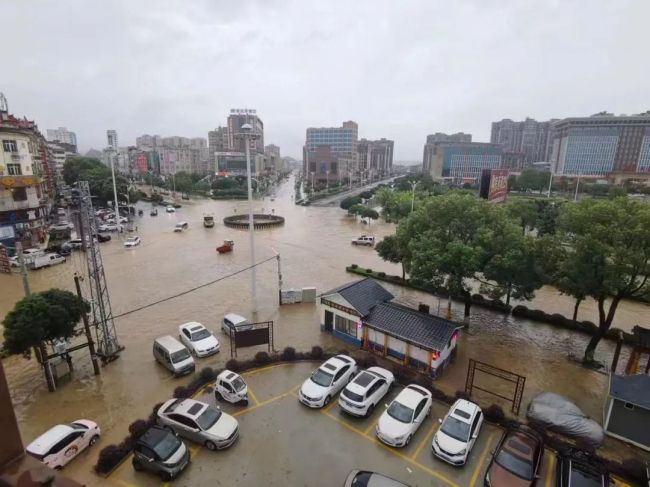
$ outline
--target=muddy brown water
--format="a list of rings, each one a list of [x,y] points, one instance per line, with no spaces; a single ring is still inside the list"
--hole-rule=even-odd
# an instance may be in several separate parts
[[[10,356],[4,363],[25,444],[55,423],[70,421],[83,417],[98,421],[104,432],[103,444],[120,440],[131,421],[148,415],[153,405],[170,397],[174,387],[187,383],[189,379],[175,379],[154,362],[151,351],[152,339],[165,334],[178,335],[178,324],[197,320],[213,330],[223,345],[219,355],[198,360],[198,369],[205,365],[222,366],[230,356],[228,344],[218,326],[223,315],[229,312],[250,316],[250,270],[207,287],[115,320],[120,341],[126,348],[118,360],[102,368],[102,376],[94,377],[87,350],[73,353],[75,368],[73,380],[65,380],[56,393],[48,393],[37,361]],[[113,311],[116,315],[229,274],[249,265],[248,232],[226,228],[222,223],[223,216],[247,211],[246,201],[193,201],[170,215],[160,208],[157,218],[148,216],[149,204],[139,204],[146,212],[135,220],[143,244],[132,250],[124,249],[118,236],[101,246]],[[527,402],[540,391],[552,390],[573,398],[587,413],[601,421],[607,375],[587,370],[568,359],[570,355],[580,356],[586,346],[587,336],[473,307],[470,328],[461,333],[457,360],[437,382],[449,393],[464,388],[468,359],[474,358],[527,376],[522,416]],[[394,232],[394,225],[375,221],[365,226],[336,207],[314,208],[294,206],[292,178],[278,189],[274,202],[267,198],[254,202],[255,212],[272,212],[286,217],[285,226],[255,232],[258,262],[281,253],[284,288],[315,286],[319,293],[357,278],[345,272],[345,266],[353,263],[394,274],[401,274],[399,266],[383,262],[372,248],[350,246],[350,239],[365,233],[380,238]],[[303,351],[316,344],[334,348],[343,344],[320,332],[316,304],[278,305],[277,265],[274,260],[258,267],[258,321],[275,320],[275,349],[291,346]],[[37,291],[55,287],[74,289],[73,272],[87,273],[82,252],[75,252],[64,265],[28,273],[32,290]],[[571,316],[573,302],[550,288],[543,288],[529,306]],[[4,316],[23,293],[19,275],[0,275],[0,316]],[[619,309],[614,325],[627,330],[643,322],[648,306],[627,301]],[[428,294],[386,285],[399,301],[415,307],[421,302],[429,304],[433,313],[446,302]],[[599,360],[610,361],[614,344],[603,341],[596,350]],[[235,240],[234,252],[220,255],[214,249],[225,239]],[[584,303],[580,313],[581,318],[595,320],[593,303]],[[202,217],[211,212],[217,222],[213,229],[202,228]],[[174,234],[173,225],[180,221],[189,221],[189,231]],[[453,318],[462,319],[462,305],[454,303]],[[251,349],[239,355],[245,357],[260,349]]]

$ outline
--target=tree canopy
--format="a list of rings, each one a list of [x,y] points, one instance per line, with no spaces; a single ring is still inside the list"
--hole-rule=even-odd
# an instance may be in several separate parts
[[[83,157],[71,157],[66,160],[63,169],[63,177],[66,183],[71,186],[80,181],[88,181],[91,194],[96,197],[99,204],[103,205],[110,201],[114,200],[113,186],[111,169],[95,158]],[[116,174],[115,177],[118,196],[123,202],[127,202],[127,196],[128,180],[122,175]],[[132,203],[137,201],[137,193],[133,191],[128,193]]]
[[[4,331],[4,347],[9,353],[30,355],[31,348],[36,347],[42,342],[51,342],[60,338],[66,339],[72,337],[76,325],[81,318],[83,312],[89,310],[88,304],[79,300],[77,296],[71,292],[59,289],[50,289],[50,290],[26,296],[15,304],[14,309],[7,314],[3,321]]]

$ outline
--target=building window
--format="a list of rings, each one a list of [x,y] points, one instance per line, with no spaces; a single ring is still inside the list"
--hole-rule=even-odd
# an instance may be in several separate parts
[[[3,140],[3,148],[5,152],[18,152],[17,144],[15,140]]]
[[[635,406],[633,404],[625,402],[627,403],[624,404],[624,408],[630,410],[634,410],[635,408]]]
[[[14,202],[21,201],[26,201],[27,199],[27,193],[26,188],[22,187],[23,188],[14,188],[12,189],[13,199]]]
[[[9,175],[21,175],[22,173],[20,164],[7,164],[7,170]]]
[[[351,336],[355,338],[357,337],[357,325],[355,321],[350,320],[338,315],[335,315],[335,330],[340,332]]]

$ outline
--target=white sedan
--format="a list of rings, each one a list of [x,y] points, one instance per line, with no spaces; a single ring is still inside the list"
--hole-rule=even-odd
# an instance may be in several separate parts
[[[103,232],[113,232],[118,230],[118,225],[113,223],[111,224],[105,224],[99,225],[98,230],[98,231]]]
[[[483,423],[483,414],[479,406],[467,400],[459,399],[453,404],[445,417],[441,421],[440,427],[433,438],[431,447],[434,455],[444,461],[457,466],[465,464],[469,454],[475,443]]]
[[[355,361],[351,357],[344,355],[337,355],[324,362],[302,385],[299,391],[299,398],[300,402],[312,408],[320,408],[328,405],[334,395],[336,395],[346,384],[352,380],[357,371],[357,366]]]
[[[426,417],[430,414],[432,403],[432,394],[427,390],[415,384],[411,384],[404,388],[391,403],[379,419],[376,429],[376,434],[379,440],[390,446],[401,447],[408,445],[412,438]]]
[[[27,454],[39,460],[49,467],[55,469],[61,469],[81,452],[90,446],[94,445],[100,437],[100,430],[97,424],[91,420],[80,419],[69,424],[63,425],[56,425],[30,443],[26,449]]]
[[[358,376],[346,386],[339,396],[339,405],[341,409],[350,414],[356,416],[369,416],[377,405],[387,393],[394,381],[394,375],[389,371],[380,367],[370,367],[370,368],[358,374]]]
[[[179,326],[179,333],[181,341],[190,351],[194,355],[197,357],[204,357],[219,352],[219,342],[203,325],[197,322],[189,322]]]
[[[129,248],[131,248],[140,245],[141,241],[140,237],[136,236],[132,236],[134,237],[129,237],[124,243],[124,247]]]

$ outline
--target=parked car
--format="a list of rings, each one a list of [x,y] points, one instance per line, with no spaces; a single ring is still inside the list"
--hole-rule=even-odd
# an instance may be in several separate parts
[[[169,399],[158,409],[157,420],[159,424],[169,427],[181,436],[203,445],[212,450],[224,449],[232,445],[237,439],[239,435],[238,423],[235,418],[205,403],[191,399]]]
[[[225,334],[230,335],[232,330],[236,329],[241,330],[247,330],[252,328],[252,326],[247,319],[242,316],[232,313],[230,313],[225,315],[222,321],[222,329]]]
[[[18,256],[14,256],[9,258],[10,267],[16,267],[16,268],[20,267],[20,262],[19,264]]]
[[[124,247],[127,248],[131,248],[140,245],[141,241],[140,237],[138,236],[134,236],[127,238],[124,243]]]
[[[346,479],[344,487],[409,487],[408,485],[395,480],[378,473],[374,472],[358,470],[352,470]]]
[[[375,242],[375,237],[371,236],[363,235],[361,236],[356,238],[352,240],[352,244],[355,245],[359,245],[374,246]]]
[[[168,335],[154,339],[153,352],[154,358],[162,365],[169,370],[176,376],[180,376],[186,374],[195,372],[195,363],[188,349],[174,337]]]
[[[320,408],[326,406],[337,393],[354,378],[358,369],[355,361],[350,357],[346,355],[338,355],[329,359],[320,366],[302,385],[299,391],[299,398],[300,402],[311,408]]]
[[[118,231],[118,225],[113,223],[106,223],[99,225],[98,230],[98,231],[103,232],[113,232]]]
[[[610,483],[609,473],[603,466],[591,460],[586,456],[582,456],[574,454],[567,455],[557,455],[556,480],[556,487],[608,487]]]
[[[111,240],[111,236],[109,235],[104,235],[99,233],[95,235],[95,237],[97,240],[97,241],[101,243],[106,242]]]
[[[247,406],[249,401],[247,391],[247,385],[241,376],[227,369],[220,373],[215,382],[215,399],[218,400],[223,400],[222,399],[234,404],[242,402]]]
[[[184,221],[176,224],[174,228],[174,232],[183,232],[183,231],[188,229],[189,227],[188,223]]]
[[[28,248],[30,249],[25,249],[23,252],[23,260],[27,265],[32,263],[37,257],[41,257],[45,255],[45,251],[41,249],[37,248]]]
[[[189,322],[179,326],[179,334],[181,341],[190,351],[195,357],[204,357],[219,352],[219,342],[203,325],[197,322]]]
[[[179,475],[187,466],[190,460],[189,451],[183,441],[179,439],[177,435],[167,429],[160,426],[152,426],[143,434],[137,439],[134,447],[132,463],[133,467],[136,471],[146,470],[151,472],[160,476],[163,481],[170,481]]]
[[[532,429],[523,427],[506,432],[495,450],[485,476],[484,484],[488,487],[508,487],[513,486],[522,487],[527,486],[531,487],[535,484],[541,469],[544,451],[543,438]]]
[[[40,461],[52,469],[61,469],[85,449],[95,444],[101,435],[100,429],[96,423],[92,421],[84,419],[80,419],[69,424],[63,425],[56,425],[30,443],[26,449],[26,453]]]
[[[390,446],[401,447],[408,445],[422,423],[430,413],[432,404],[432,394],[427,390],[415,384],[411,384],[405,387],[390,404],[380,417],[376,427],[376,434],[379,440]]]
[[[174,213],[176,211],[174,207],[175,206],[169,205],[166,208],[166,212],[169,213]]]
[[[61,264],[66,261],[66,258],[57,253],[49,253],[40,257],[36,257],[30,266],[34,270],[52,266],[53,265]]]
[[[355,416],[369,416],[389,390],[394,381],[394,375],[389,371],[380,367],[372,367],[359,373],[345,388],[341,393],[339,397],[339,405],[343,411]]]
[[[83,247],[83,243],[82,239],[71,239],[68,243],[71,247],[71,248],[76,250],[84,248]]]
[[[68,242],[64,242],[60,244],[52,244],[45,249],[45,253],[57,253],[63,256],[69,256],[72,251],[72,247]]]
[[[441,424],[433,438],[431,447],[434,455],[440,459],[453,465],[464,465],[478,437],[483,421],[483,414],[479,406],[469,401],[459,398],[451,407],[444,418],[440,420]]]

